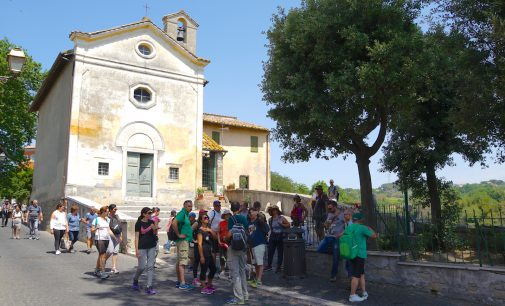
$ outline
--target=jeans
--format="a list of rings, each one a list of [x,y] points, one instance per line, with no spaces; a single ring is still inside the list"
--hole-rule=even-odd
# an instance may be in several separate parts
[[[156,248],[155,247],[148,249],[139,249],[140,256],[138,259],[138,264],[137,269],[134,276],[134,282],[137,283],[140,276],[146,269],[147,271],[147,287],[152,287],[153,280],[154,276],[154,271]]]
[[[249,298],[247,287],[247,280],[245,271],[246,265],[246,255],[245,251],[238,251],[234,250],[230,247],[228,250],[228,264],[231,271],[233,291],[235,297],[240,300],[244,300]]]
[[[53,231],[54,239],[55,239],[54,243],[55,251],[58,251],[60,248],[61,241],[65,233],[65,230],[60,230],[54,229]]]
[[[275,253],[276,249],[277,251],[277,269],[280,269],[282,265],[283,259],[283,242],[282,238],[274,239],[271,238],[268,243],[268,267],[272,267],[273,257]]]
[[[38,229],[39,225],[39,220],[37,219],[29,219],[29,228],[30,232],[29,236],[32,237],[39,237]]]
[[[322,253],[327,253],[328,249],[331,249],[333,254],[332,256],[333,258],[332,262],[331,277],[336,277],[338,273],[338,267],[340,256],[339,243],[339,239],[335,238],[337,237],[326,236],[321,242],[318,247],[317,252]],[[347,261],[346,262],[346,269],[349,273],[348,265],[349,265]]]

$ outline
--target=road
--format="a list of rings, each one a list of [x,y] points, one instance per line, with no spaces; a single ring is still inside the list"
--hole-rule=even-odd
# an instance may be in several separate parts
[[[202,295],[199,290],[183,291],[175,287],[175,270],[173,265],[167,264],[156,268],[154,286],[158,293],[153,296],[146,295],[143,291],[139,292],[132,291],[130,287],[137,260],[133,257],[126,255],[120,255],[118,267],[121,272],[105,280],[100,280],[93,276],[93,271],[98,253],[84,254],[85,246],[82,242],[76,245],[77,254],[63,253],[59,255],[54,255],[53,244],[53,238],[48,232],[41,232],[41,240],[32,240],[24,239],[27,229],[23,227],[21,240],[10,239],[10,227],[0,228],[0,305],[5,306],[44,305],[52,306],[67,305],[105,305],[109,306],[118,305],[222,305],[230,297],[231,289],[230,282],[223,280],[216,280],[217,292],[212,295]],[[261,291],[251,289],[249,305],[304,305],[298,301]],[[140,285],[145,284],[145,274],[140,279]]]

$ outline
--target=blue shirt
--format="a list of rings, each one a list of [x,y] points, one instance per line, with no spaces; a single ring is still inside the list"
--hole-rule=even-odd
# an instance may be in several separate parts
[[[264,222],[262,226],[261,226],[257,220],[249,224],[249,239],[250,247],[255,247],[262,244],[267,244],[267,241],[266,236],[269,232],[269,228],[268,224]]]
[[[87,225],[85,226],[90,229],[94,220],[98,217],[98,215],[96,212],[95,214],[87,213],[85,217],[86,222],[87,220]]]
[[[74,216],[73,214],[69,213],[67,216],[68,223],[69,227],[69,231],[79,231],[80,229],[80,218],[79,214],[78,214]]]

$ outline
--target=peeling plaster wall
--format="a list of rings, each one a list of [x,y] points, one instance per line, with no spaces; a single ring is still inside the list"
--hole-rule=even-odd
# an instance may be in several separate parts
[[[164,204],[181,203],[184,199],[193,197],[197,186],[201,185],[201,161],[203,90],[203,69],[192,64],[181,55],[173,51],[171,46],[147,30],[138,30],[132,32],[94,42],[76,41],[76,60],[75,83],[70,130],[70,140],[67,194],[85,197],[102,204],[116,203],[120,204],[129,201],[125,196],[125,182],[124,175],[126,154],[123,147],[117,146],[116,139],[123,128],[133,122],[140,122],[153,127],[161,137],[164,148],[160,150],[127,148],[127,150],[142,153],[154,153],[153,190],[153,199],[130,199]],[[131,88],[140,84],[146,85],[154,91],[155,105],[147,109],[138,108],[131,101]],[[142,41],[147,41],[154,46],[156,56],[152,59],[145,59],[139,56],[135,50],[137,44]],[[179,183],[168,182],[168,164],[180,164]],[[109,162],[109,176],[98,176],[98,162]]]
[[[264,131],[250,129],[246,129],[230,126],[228,130],[221,131],[220,126],[205,123],[203,130],[207,135],[211,136],[213,131],[221,132],[221,144],[227,152],[223,159],[223,183],[225,187],[230,184],[234,183],[236,188],[239,188],[239,176],[244,175],[249,175],[249,189],[260,190],[270,190],[270,170],[269,163],[270,155],[268,141],[268,134]],[[258,136],[258,152],[251,152],[251,136]]]
[[[45,221],[47,221],[57,202],[64,195],[65,173],[65,169],[69,135],[68,127],[72,93],[72,63],[66,65],[50,92],[45,99],[38,112],[37,136],[36,141],[36,157],[34,169],[33,185],[31,199],[38,199],[45,215]]]

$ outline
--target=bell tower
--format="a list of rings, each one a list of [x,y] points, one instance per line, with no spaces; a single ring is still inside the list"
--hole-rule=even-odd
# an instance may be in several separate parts
[[[168,35],[176,40],[180,44],[194,54],[196,54],[196,39],[197,29],[199,25],[183,10],[176,13],[165,15],[163,18],[164,30]]]

